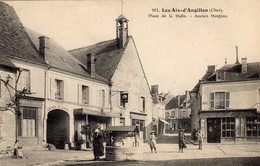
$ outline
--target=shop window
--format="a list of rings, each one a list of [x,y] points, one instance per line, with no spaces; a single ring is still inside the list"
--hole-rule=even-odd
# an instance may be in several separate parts
[[[18,136],[27,137],[35,137],[36,135],[36,124],[37,108],[26,107],[22,107],[22,115],[19,120],[18,125]]]
[[[225,138],[231,137],[235,137],[235,118],[222,118],[222,137]]]
[[[61,80],[57,80],[56,78],[55,82],[56,84],[56,88],[55,99],[59,99],[62,100],[63,99],[64,89],[64,82]]]
[[[252,117],[254,118],[246,118],[246,126],[247,136],[249,137],[253,137],[260,136],[260,118]]]
[[[213,93],[210,93],[210,108],[215,109],[224,109],[229,108],[230,93],[228,92],[217,92]]]
[[[83,84],[82,89],[82,103],[88,104],[89,102],[89,87],[88,86],[84,86]]]

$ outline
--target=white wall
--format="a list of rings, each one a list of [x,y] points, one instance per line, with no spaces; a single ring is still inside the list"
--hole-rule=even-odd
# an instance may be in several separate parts
[[[202,110],[209,110],[210,108],[210,101],[209,103],[210,97],[210,93],[215,92],[229,92],[230,94],[230,105],[229,109],[244,109],[257,108],[259,102],[259,98],[260,80],[254,80],[252,81],[243,81],[237,82],[217,83],[201,84],[201,87],[200,92],[202,92]]]

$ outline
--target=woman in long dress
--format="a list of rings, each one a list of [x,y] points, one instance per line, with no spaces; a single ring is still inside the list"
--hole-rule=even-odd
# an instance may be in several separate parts
[[[104,148],[102,140],[102,135],[101,135],[99,130],[97,128],[94,132],[93,137],[93,146],[94,158],[95,156],[94,160],[98,160],[100,159],[99,156],[103,156],[104,154]]]

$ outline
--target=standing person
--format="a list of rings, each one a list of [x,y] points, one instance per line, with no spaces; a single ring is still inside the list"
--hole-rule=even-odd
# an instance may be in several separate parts
[[[179,153],[183,153],[183,148],[186,148],[186,145],[184,139],[185,141],[184,129],[180,129],[179,134]]]
[[[199,148],[198,149],[202,150],[202,144],[203,138],[203,134],[200,128],[199,130],[196,134],[197,138],[199,142]]]
[[[151,132],[150,139],[150,143],[151,153],[153,153],[153,148],[156,154],[156,142],[154,132]]]
[[[14,151],[13,152],[14,157],[18,159],[23,158],[23,154],[22,153],[19,149],[19,142],[20,141],[16,140],[14,145],[13,146]]]
[[[100,131],[101,130],[97,129],[94,131],[93,138],[93,146],[94,158],[95,156],[94,160],[98,160],[100,159],[99,156],[103,156],[104,154],[104,148],[102,140],[102,134],[101,136]]]

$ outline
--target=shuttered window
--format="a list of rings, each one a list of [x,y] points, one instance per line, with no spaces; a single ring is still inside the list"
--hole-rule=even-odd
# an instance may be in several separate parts
[[[213,109],[226,109],[230,107],[230,93],[228,92],[217,92],[213,93],[210,93],[210,108]]]

